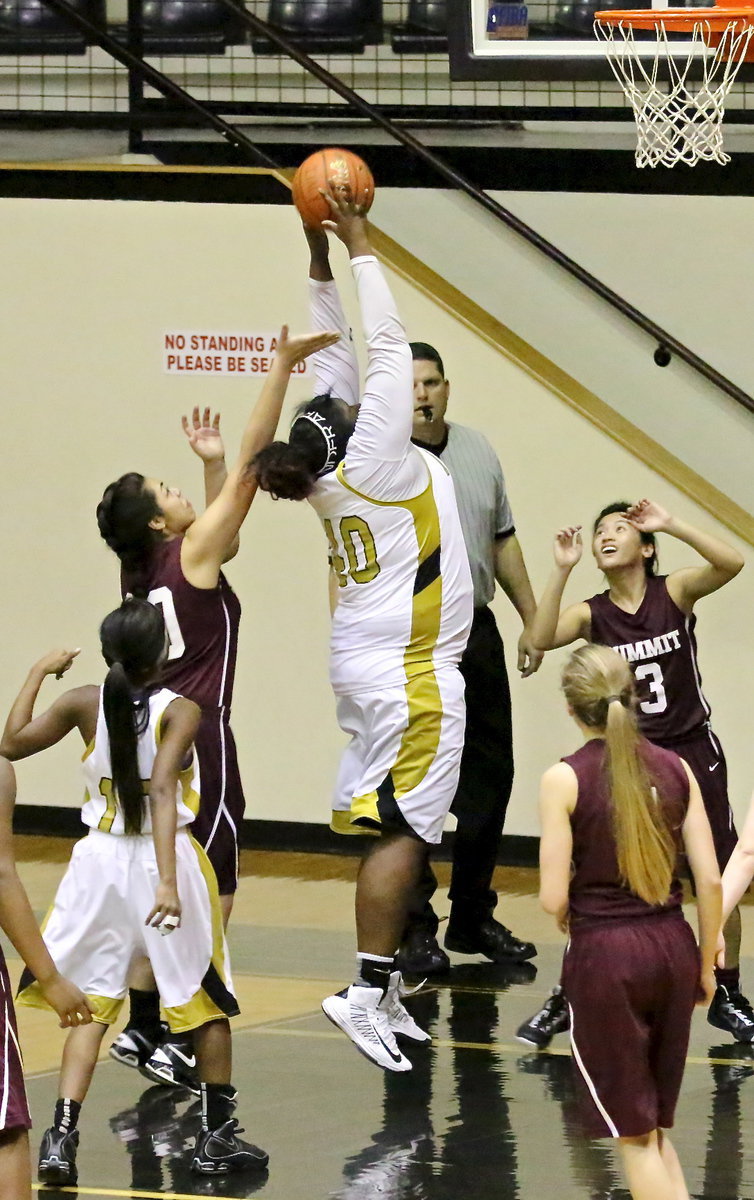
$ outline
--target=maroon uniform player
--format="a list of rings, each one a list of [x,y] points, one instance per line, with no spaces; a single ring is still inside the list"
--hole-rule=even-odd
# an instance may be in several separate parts
[[[727,794],[727,769],[721,747],[709,724],[710,709],[704,697],[696,657],[694,606],[699,599],[719,589],[740,571],[744,560],[731,546],[673,517],[652,501],[644,500],[633,506],[619,501],[600,512],[593,528],[593,554],[608,583],[608,591],[559,611],[566,580],[582,554],[580,526],[561,529],[554,540],[555,568],[543,594],[532,631],[538,645],[548,648],[563,646],[580,638],[614,647],[631,667],[639,695],[638,721],[642,733],[658,745],[677,751],[690,765],[696,776],[711,826],[720,870],[724,869],[737,838]],[[718,987],[708,1014],[709,1022],[745,1043],[754,1040],[754,1012],[739,987],[740,914],[735,908],[725,927],[726,967],[716,969]],[[567,1028],[567,1008],[557,990],[542,1010],[518,1029],[519,1039],[544,1047],[555,1033]],[[656,576],[655,533],[666,532],[695,549],[706,561],[700,565],[679,569],[664,577]]]
[[[182,538],[176,538],[159,544],[149,559],[144,577],[124,569],[121,577],[122,595],[144,589],[149,600],[162,609],[170,644],[168,660],[163,669],[162,683],[199,704],[203,713],[195,744],[201,768],[202,804],[192,830],[213,864],[221,897],[225,897],[226,918],[238,883],[238,833],[245,805],[234,739],[229,721],[235,671],[241,604],[220,570],[216,588],[195,587],[186,577],[181,566]]]
[[[220,568],[237,553],[240,528],[258,487],[248,468],[251,459],[273,438],[292,368],[311,354],[336,342],[338,333],[319,333],[290,338],[284,327],[269,374],[243,434],[238,460],[227,473],[217,414],[212,420],[208,408],[182,423],[192,447],[204,463],[206,508],[200,516],[178,489],[131,471],[107,487],[96,512],[101,535],[120,560],[122,589],[161,605],[169,640],[169,659],[162,682],[201,706],[202,717],[196,745],[201,777],[201,809],[192,830],[205,848],[217,876],[224,921],[229,917],[237,884],[237,832],[245,805],[229,718],[241,607]],[[136,965],[131,979],[129,1025],[111,1045],[111,1056],[158,1081],[194,1086],[194,1061],[190,1046],[173,1042],[160,1046],[159,1002],[146,960]]]
[[[44,943],[25,891],[16,871],[13,850],[12,820],[16,794],[15,774],[6,758],[0,758],[0,925],[28,967],[40,982],[45,998],[58,1014],[61,1027],[72,1028],[91,1023],[90,1005],[79,988],[59,974]],[[0,1049],[0,1196],[7,1200],[32,1200],[31,1166],[28,1133],[31,1123],[27,1100],[10,982],[3,954],[0,949]]]
[[[639,736],[635,716],[635,684],[625,659],[604,646],[590,645],[574,652],[562,676],[567,705],[586,741],[582,748],[547,771],[541,785],[540,899],[570,936],[562,973],[570,1011],[574,1071],[587,1135],[616,1138],[633,1200],[676,1200],[688,1196],[679,1161],[665,1131],[672,1126],[683,1073],[694,1004],[711,1000],[715,987],[712,968],[721,916],[721,888],[712,839],[699,787],[688,765],[674,753],[655,746]],[[680,849],[685,850],[696,878],[700,937],[699,949],[682,912],[682,890],[676,871]]]

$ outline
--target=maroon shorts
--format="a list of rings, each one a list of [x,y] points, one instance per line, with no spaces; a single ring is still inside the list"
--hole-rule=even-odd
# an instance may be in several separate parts
[[[687,762],[699,785],[711,828],[719,869],[723,871],[737,842],[737,835],[733,815],[728,798],[727,764],[720,744],[711,729],[707,728],[695,737],[675,742],[663,742],[662,746],[676,753]]]
[[[15,1013],[12,998],[12,992],[4,956],[0,950],[0,1131],[16,1129],[29,1129],[32,1124],[27,1101],[23,1072],[23,1066],[18,1037]]]
[[[637,1137],[659,1128],[671,1128],[684,1069],[692,1015],[699,986],[700,968],[698,952],[692,929],[680,915],[669,915],[612,923],[607,921],[573,931],[563,964],[563,983],[571,1012],[571,1039],[574,1070],[585,1129],[591,1137]]]
[[[235,741],[228,722],[222,718],[219,710],[203,710],[195,741],[200,773],[200,810],[191,827],[191,832],[205,850],[216,874],[220,895],[235,893],[238,883],[238,835],[245,808],[245,800],[238,765]]]

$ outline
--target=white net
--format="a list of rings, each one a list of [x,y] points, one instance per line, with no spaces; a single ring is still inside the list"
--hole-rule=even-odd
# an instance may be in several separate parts
[[[624,22],[595,21],[595,32],[606,44],[609,63],[633,108],[638,134],[636,161],[638,167],[673,166],[680,161],[692,167],[699,161],[714,161],[724,164],[731,160],[723,148],[722,125],[725,101],[754,33],[754,24],[737,16],[722,33],[712,34],[709,22],[701,18],[695,22],[688,43],[671,42],[665,25],[659,20],[656,27],[657,43],[648,55],[648,42],[635,40],[633,26]],[[713,39],[718,41],[717,47],[709,44]]]

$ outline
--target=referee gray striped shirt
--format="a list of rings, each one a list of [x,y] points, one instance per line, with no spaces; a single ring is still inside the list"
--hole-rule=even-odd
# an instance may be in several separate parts
[[[447,468],[453,480],[464,539],[472,573],[475,608],[492,602],[496,588],[494,554],[495,542],[516,532],[508,500],[502,468],[495,452],[485,436],[478,431],[455,423],[447,422],[448,441],[438,456]],[[436,453],[438,448],[414,439],[422,447]]]

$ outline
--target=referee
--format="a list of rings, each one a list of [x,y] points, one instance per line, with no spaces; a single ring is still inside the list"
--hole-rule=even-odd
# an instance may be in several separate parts
[[[499,582],[522,619],[523,630],[518,643],[518,669],[525,678],[537,671],[543,656],[534,646],[528,633],[536,605],[509,506],[500,462],[486,438],[478,431],[444,420],[450,389],[441,357],[431,345],[419,342],[411,344],[414,373],[414,444],[438,456],[453,478],[464,538],[472,572],[475,610],[469,641],[460,666],[466,685],[467,722],[459,785],[451,810],[457,819],[450,892],[451,908],[445,940],[446,948],[456,952],[483,955],[495,962],[528,960],[537,953],[534,944],[520,940],[493,917],[498,898],[491,885],[514,775],[510,694],[502,641],[490,605]],[[412,905],[397,963],[406,974],[443,974],[450,966],[449,958],[437,942],[438,919],[430,903],[437,884],[428,859]]]

